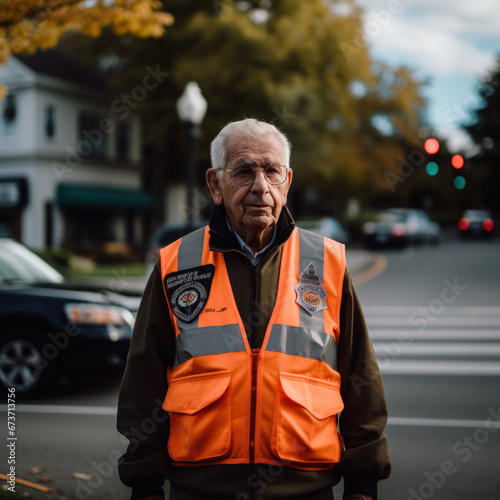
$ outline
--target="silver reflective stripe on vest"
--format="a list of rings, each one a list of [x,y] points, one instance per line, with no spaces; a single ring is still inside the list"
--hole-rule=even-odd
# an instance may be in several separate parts
[[[334,369],[336,369],[337,363],[337,346],[332,335],[322,332],[304,329],[303,327],[295,327],[277,324],[273,325],[266,350],[304,357],[325,362]]]
[[[238,323],[229,325],[215,326],[191,329],[182,332],[176,339],[176,358],[174,364],[176,366],[194,357],[213,354],[221,354],[240,351],[246,351]]]
[[[182,239],[178,249],[178,270],[181,270],[185,268],[200,266],[202,261],[203,248],[205,231],[205,227],[198,229],[193,232],[186,235]]]
[[[335,370],[337,366],[337,346],[332,335],[325,332],[324,320],[323,316],[324,310],[319,311],[312,316],[300,306],[300,328],[284,325],[273,325],[266,349],[287,354],[300,356],[325,362]],[[324,266],[324,242],[323,237],[314,233],[299,229],[299,272],[302,272],[311,261],[319,274],[323,278]]]
[[[315,233],[309,232],[305,233],[299,228],[299,268],[300,272],[304,271],[308,264],[312,262],[319,275],[323,278],[324,260],[324,242],[323,237]],[[303,328],[314,331],[325,331],[323,316],[324,310],[320,310],[312,316],[304,309],[300,306],[300,324]]]
[[[194,267],[201,266],[205,231],[205,226],[183,237],[179,246],[177,254],[178,262],[178,270],[188,269]],[[196,328],[198,324],[198,317],[189,325],[178,318],[177,324],[180,331],[183,331],[187,327],[192,328]]]

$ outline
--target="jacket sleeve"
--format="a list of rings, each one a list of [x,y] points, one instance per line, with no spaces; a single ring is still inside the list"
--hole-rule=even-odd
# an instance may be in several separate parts
[[[158,262],[145,288],[132,335],[126,366],[119,393],[117,424],[118,431],[129,440],[128,446],[118,465],[120,478],[125,485],[132,487],[132,500],[152,495],[163,495],[162,487],[168,472],[170,461],[167,450],[169,431],[168,414],[162,410],[162,405],[167,389],[166,368],[172,362],[174,354],[174,334],[170,320],[168,307],[164,293]]]
[[[377,498],[377,481],[388,477],[392,471],[387,439],[383,432],[387,421],[387,405],[380,371],[368,333],[363,313],[348,269],[346,269],[344,280],[340,316],[340,330],[338,364],[341,380],[341,394],[345,405],[340,418],[340,431],[344,439],[345,449],[341,459],[340,465],[344,480],[344,494],[355,493],[368,495]]]

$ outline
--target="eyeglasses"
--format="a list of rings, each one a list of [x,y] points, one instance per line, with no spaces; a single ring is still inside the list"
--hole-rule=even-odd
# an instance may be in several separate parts
[[[252,184],[256,178],[257,168],[253,162],[249,162],[238,166],[233,169],[225,169],[230,173],[232,181],[236,184],[242,186]],[[288,168],[284,165],[275,164],[271,164],[258,168],[262,168],[264,173],[265,178],[268,183],[274,185],[279,185],[285,182],[287,178],[287,172]]]

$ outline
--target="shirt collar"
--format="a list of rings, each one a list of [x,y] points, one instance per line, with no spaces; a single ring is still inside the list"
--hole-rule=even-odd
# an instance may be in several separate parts
[[[229,228],[232,233],[234,233],[243,253],[251,260],[253,266],[257,266],[257,264],[261,261],[266,250],[273,244],[276,237],[276,231],[277,227],[275,225],[274,229],[273,236],[269,244],[267,245],[255,254],[253,252],[238,234],[232,227],[229,222],[226,214],[226,221]]]

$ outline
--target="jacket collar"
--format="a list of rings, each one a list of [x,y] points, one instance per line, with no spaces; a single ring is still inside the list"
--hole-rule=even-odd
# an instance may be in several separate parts
[[[234,232],[230,230],[227,223],[225,206],[220,205],[216,205],[213,210],[209,221],[210,235],[209,245],[211,250],[216,251],[240,250],[241,248],[237,240]],[[295,223],[289,210],[284,206],[278,219],[276,230],[276,235],[271,249],[286,241],[295,227]]]

